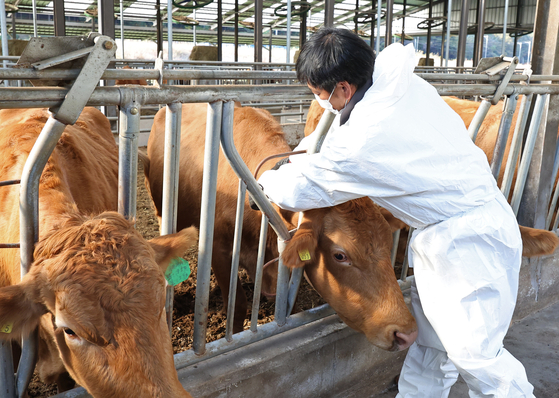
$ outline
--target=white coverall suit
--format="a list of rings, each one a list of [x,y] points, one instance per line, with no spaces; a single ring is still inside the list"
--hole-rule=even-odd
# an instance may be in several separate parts
[[[355,105],[346,124],[331,128],[318,154],[290,156],[291,162],[278,169],[265,172],[259,180],[269,198],[284,209],[299,211],[336,205],[352,199],[367,196],[415,229],[411,241],[409,259],[414,271],[416,286],[412,286],[412,309],[418,323],[418,339],[409,349],[400,377],[398,397],[447,397],[460,372],[470,388],[470,397],[532,397],[533,386],[528,382],[523,365],[503,347],[503,340],[511,320],[516,301],[522,244],[516,218],[497,186],[483,151],[473,144],[460,117],[442,100],[432,86],[414,74],[415,59],[413,45],[391,44],[376,59],[372,85]],[[304,149],[310,140],[307,136],[296,149]],[[332,126],[340,124],[338,115]]]

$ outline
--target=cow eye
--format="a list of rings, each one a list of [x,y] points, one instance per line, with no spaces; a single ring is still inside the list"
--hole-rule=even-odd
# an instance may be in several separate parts
[[[333,254],[334,259],[339,262],[347,262],[348,260],[347,256],[343,253],[341,252],[337,252]]]
[[[64,328],[63,329],[64,333],[69,336],[72,337],[73,337],[77,336],[75,332],[71,329],[66,327]]]

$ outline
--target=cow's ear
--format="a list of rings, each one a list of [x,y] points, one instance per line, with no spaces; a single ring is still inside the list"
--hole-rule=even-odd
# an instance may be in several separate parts
[[[391,232],[393,233],[398,230],[403,229],[408,227],[408,225],[403,222],[392,215],[392,213],[385,209],[381,207],[379,207],[382,215],[388,223],[390,227]]]
[[[559,244],[559,239],[554,232],[521,226],[519,226],[523,245],[523,256],[528,257],[534,257],[552,254],[555,251]]]
[[[322,225],[322,220],[317,217],[312,217],[320,214],[315,211],[307,211],[304,215],[301,223],[298,229],[293,236],[287,243],[281,257],[284,264],[290,268],[295,268],[302,267],[315,261],[317,256],[316,249],[318,245],[318,240],[320,228],[319,225]]]
[[[32,299],[35,295],[35,279],[31,276],[19,284],[0,288],[0,340],[15,340],[26,336],[38,326],[41,316],[47,312],[46,307]]]
[[[173,258],[180,257],[192,246],[197,243],[198,233],[197,227],[188,227],[176,233],[162,236],[149,240],[149,243],[155,252],[155,259],[161,270],[164,272]]]

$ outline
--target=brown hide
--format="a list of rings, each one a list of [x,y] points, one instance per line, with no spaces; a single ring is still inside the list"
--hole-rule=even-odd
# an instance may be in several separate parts
[[[148,84],[146,79],[133,79],[129,80],[125,79],[120,79],[115,81],[115,85],[138,85],[147,86]],[[124,69],[130,70],[132,69],[130,66],[126,65],[121,68]]]
[[[180,256],[196,240],[196,229],[183,231],[175,236],[155,239],[151,245],[140,236],[131,223],[115,212],[103,212],[117,209],[118,167],[118,151],[107,119],[95,108],[85,108],[75,125],[66,127],[53,152],[40,179],[39,190],[39,241],[35,249],[35,260],[26,276],[20,282],[19,249],[0,249],[0,325],[12,324],[12,333],[0,333],[0,338],[17,341],[39,325],[39,358],[36,370],[44,382],[57,382],[60,390],[71,388],[74,384],[68,374],[95,397],[119,396],[124,397],[153,396],[189,397],[180,384],[174,369],[171,344],[164,313],[165,289],[163,273],[171,254]],[[3,161],[0,171],[0,181],[20,178],[23,166],[36,139],[48,117],[48,110],[38,109],[0,110],[0,150]],[[19,242],[18,186],[0,187],[0,242]],[[156,259],[162,260],[158,266]]]
[[[350,205],[324,209],[319,212],[309,212],[310,223],[316,227],[317,234],[308,234],[310,245],[305,249],[313,251],[313,260],[305,270],[316,270],[309,275],[315,288],[350,326],[366,334],[370,341],[385,349],[403,348],[405,344],[396,333],[412,337],[417,326],[406,306],[390,265],[389,255],[390,231],[377,206],[367,199],[358,206],[351,207],[355,213],[345,213],[341,210]],[[182,111],[179,186],[178,228],[193,225],[199,225],[207,104],[184,104]],[[226,309],[230,271],[238,185],[238,179],[221,152],[218,173],[212,268],[223,295]],[[289,151],[281,127],[267,111],[247,107],[234,109],[234,140],[237,149],[250,170],[254,170],[260,161],[270,155]],[[147,182],[159,216],[161,212],[165,108],[156,115],[148,143],[149,166],[145,168]],[[260,225],[261,213],[250,209],[247,200],[245,204],[243,233],[241,247],[240,265],[254,278]],[[348,249],[363,272],[384,276],[380,278],[363,278],[363,284],[353,284],[359,288],[346,290],[354,282],[348,279],[354,272],[334,272],[330,269],[340,264],[333,264],[331,251],[333,243]],[[242,331],[247,307],[246,297],[239,282],[236,297],[234,332]],[[277,256],[277,237],[270,228],[268,236],[266,261]],[[276,278],[275,271],[267,267],[262,291],[273,291]],[[356,231],[355,220],[361,217],[361,213],[379,215],[359,227],[364,231]],[[298,215],[285,211],[280,211],[290,230]],[[370,259],[364,252],[376,245],[380,247]],[[271,168],[277,160],[265,163],[262,171]],[[288,248],[300,239],[294,238],[287,244]],[[314,278],[310,275],[321,273],[327,277]],[[287,261],[289,267],[304,265]],[[387,297],[392,298],[381,305],[379,301]],[[375,225],[381,219],[381,226]]]
[[[559,241],[554,233],[520,226],[521,235],[523,240],[523,256],[532,257],[552,254],[558,246]],[[475,143],[479,147],[483,150],[487,157],[490,163],[492,159],[494,147],[496,142],[500,121],[502,114],[502,104],[491,107],[478,132]],[[445,101],[463,120],[466,128],[468,128],[478,108],[480,103],[471,101],[458,99],[454,97],[442,97]],[[312,101],[308,114],[304,132],[306,136],[312,133],[316,127],[324,110],[316,101]],[[516,122],[517,114],[516,112],[513,118],[510,131],[498,180],[499,185],[502,180]],[[387,211],[383,209],[383,213],[394,230],[399,229],[397,220]],[[404,249],[399,248],[398,256],[399,262],[403,262]],[[400,242],[407,242],[407,236],[403,233],[400,237]],[[519,100],[517,106],[517,111],[520,105]],[[513,188],[514,186],[515,176],[513,179]]]

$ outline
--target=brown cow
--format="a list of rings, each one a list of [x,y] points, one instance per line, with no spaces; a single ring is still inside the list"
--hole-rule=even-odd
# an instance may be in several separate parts
[[[145,79],[118,79],[115,81],[115,85],[138,85],[147,86],[148,84],[147,80]],[[126,65],[122,67],[122,69],[131,70],[133,69],[130,66]]]
[[[391,231],[378,207],[367,197],[334,207],[307,211],[300,229],[289,242],[284,252],[284,259],[288,267],[305,267],[307,276],[314,287],[329,303],[349,326],[365,334],[373,344],[388,350],[402,349],[410,345],[417,334],[415,321],[408,310],[390,264]],[[182,110],[182,133],[180,155],[178,228],[200,224],[201,193],[207,104],[186,104]],[[238,179],[221,153],[219,162],[212,267],[226,303],[228,296]],[[289,151],[281,126],[267,111],[253,108],[234,108],[234,140],[241,156],[252,171],[262,159],[270,155]],[[161,210],[165,109],[156,115],[148,143],[149,166],[145,170],[150,190],[159,216]],[[261,214],[248,208],[248,199],[245,204],[244,230],[242,236],[240,265],[254,278]],[[246,297],[239,282],[236,294],[235,332],[242,330],[247,306]],[[267,246],[266,260],[277,257],[277,238],[270,231]],[[289,229],[295,228],[297,214],[281,210]],[[311,261],[303,263],[296,254],[300,248],[310,251]],[[264,289],[270,289],[275,276],[264,282]],[[269,169],[274,162],[266,164],[263,169]]]
[[[117,208],[118,151],[107,119],[95,108],[86,108],[74,126],[68,126],[60,139],[41,176],[39,188],[39,241],[35,248],[35,259],[27,275],[20,280],[19,249],[0,249],[0,339],[16,341],[39,325],[40,338],[37,370],[43,382],[57,382],[60,390],[71,388],[76,381],[95,397],[138,397],[142,396],[191,397],[180,385],[174,366],[172,346],[165,318],[165,284],[162,272],[173,257],[182,255],[197,237],[195,228],[147,242],[124,217],[113,211],[98,213]],[[49,115],[45,109],[0,110],[0,151],[3,161],[0,171],[0,181],[20,178],[23,165]],[[0,242],[19,242],[19,186],[0,187]]]

